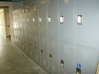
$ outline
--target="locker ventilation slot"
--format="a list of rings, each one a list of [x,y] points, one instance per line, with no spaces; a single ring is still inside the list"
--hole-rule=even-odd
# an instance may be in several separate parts
[[[43,54],[43,50],[41,50],[41,56]]]
[[[76,74],[81,74],[81,69],[77,68],[76,69]]]
[[[52,55],[50,53],[49,56],[50,60],[52,60]]]
[[[61,60],[61,66],[64,67],[64,62],[65,61]]]
[[[60,23],[63,24],[64,22],[64,17],[62,16],[60,16]]]
[[[78,15],[77,18],[77,23],[78,25],[82,25],[82,15]]]

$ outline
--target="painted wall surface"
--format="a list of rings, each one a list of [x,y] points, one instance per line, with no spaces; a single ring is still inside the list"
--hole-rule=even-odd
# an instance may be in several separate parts
[[[3,9],[1,9],[0,14],[0,33],[4,36],[6,37],[6,27],[5,24],[6,26],[5,21],[5,10]]]

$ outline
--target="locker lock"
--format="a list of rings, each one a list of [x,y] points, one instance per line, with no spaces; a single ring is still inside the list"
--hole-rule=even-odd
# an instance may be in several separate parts
[[[65,61],[61,60],[61,66],[64,67],[64,62]]]
[[[43,54],[43,50],[41,50],[41,56]]]
[[[52,59],[52,54],[49,54],[49,57],[51,61]]]
[[[76,68],[76,74],[81,74],[81,69],[80,68]]]
[[[60,16],[60,23],[63,24],[64,22],[64,17],[62,16]]]
[[[35,51],[36,50],[36,46],[34,46]]]

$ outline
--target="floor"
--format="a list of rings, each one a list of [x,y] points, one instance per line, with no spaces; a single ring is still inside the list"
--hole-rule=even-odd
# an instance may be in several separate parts
[[[42,69],[30,59],[16,47],[7,39],[0,35],[0,74],[47,74],[47,73],[43,71],[45,70]]]

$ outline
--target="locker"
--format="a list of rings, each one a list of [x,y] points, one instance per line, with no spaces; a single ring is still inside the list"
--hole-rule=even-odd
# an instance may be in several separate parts
[[[59,41],[58,40],[53,38],[49,38],[49,55],[48,53],[49,57],[49,72],[51,72],[51,74],[60,74],[60,65],[59,56],[60,58],[59,53]]]
[[[87,47],[80,46],[77,46],[77,57],[76,55],[77,59],[77,63],[81,64],[81,74],[95,74],[96,69],[97,57],[97,52],[93,50],[95,50],[96,49],[92,49]]]
[[[33,7],[34,16],[35,22],[33,24],[33,28],[34,34],[39,34],[39,25],[38,20],[39,14],[38,16],[39,11],[38,8],[38,4],[35,4]]]
[[[40,47],[41,59],[41,64],[44,68],[48,70],[48,57],[49,59],[48,50],[48,38],[44,36],[40,36]]]
[[[73,12],[75,11],[73,11],[75,7],[73,6],[74,2],[74,0],[59,0],[59,6],[60,4],[59,10],[60,8],[60,13],[59,18],[60,16],[60,22],[59,20],[60,24],[60,40],[66,41],[74,43],[73,41],[74,37],[73,30],[74,29],[73,22],[73,18],[74,20],[73,15],[74,17]],[[62,21],[63,19],[63,23]]]
[[[77,16],[80,15],[82,15],[82,21],[83,19],[82,24],[82,25],[77,24],[77,44],[80,45],[87,46],[93,48],[97,48],[97,36],[98,34],[97,29],[98,23],[97,25],[98,18],[97,20],[98,16],[98,13],[97,15],[98,9],[98,3],[99,1],[97,0],[94,1],[94,0],[87,1],[87,0],[86,1],[84,0],[83,1],[77,0]],[[91,15],[92,18],[90,18]],[[79,20],[78,18],[77,20]]]
[[[38,20],[40,27],[40,34],[43,35],[47,36],[47,18],[46,20],[47,14],[46,6],[47,4],[46,3],[47,1],[40,0],[39,7],[39,20]]]
[[[39,41],[39,36],[36,34],[34,34],[34,38],[33,42],[34,46],[33,48],[34,52],[34,58],[36,62],[40,63],[40,58],[41,54],[40,54]]]
[[[60,74],[75,74],[76,73],[76,68],[75,68],[76,61],[75,61],[75,49],[74,49],[74,44],[73,43],[70,43],[65,41],[60,41]],[[61,60],[63,60],[61,61]],[[62,62],[62,61],[64,61]],[[64,63],[63,63],[64,62]]]
[[[58,9],[59,11],[58,6],[58,0],[50,0],[48,1],[47,2],[47,15],[48,13],[47,17],[48,29],[48,36],[54,38],[59,39],[59,22],[58,24],[59,20],[59,16]],[[51,20],[51,22],[48,22],[49,16]]]
[[[33,54],[34,56],[33,52],[34,54],[33,50],[34,52],[33,47],[33,43],[32,38],[33,40],[32,35],[33,34],[29,32],[28,35],[28,39],[27,44],[28,42],[27,46],[28,44],[28,53],[31,58],[34,57]]]

